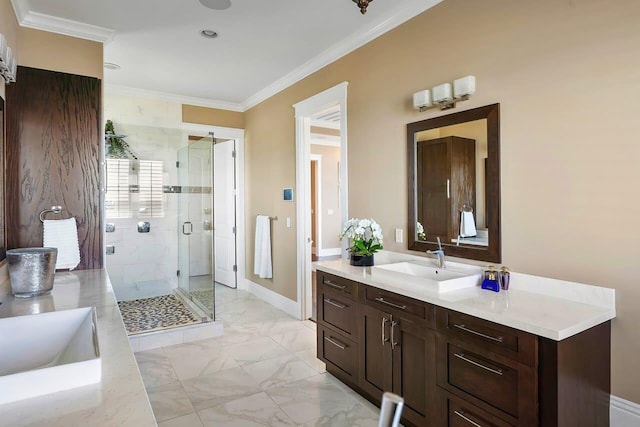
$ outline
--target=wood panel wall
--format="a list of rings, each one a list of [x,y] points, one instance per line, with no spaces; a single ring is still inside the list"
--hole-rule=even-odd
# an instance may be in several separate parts
[[[7,248],[42,246],[42,225],[38,217],[41,211],[55,205],[63,206],[61,217],[73,216],[77,219],[81,261],[77,269],[102,268],[101,204],[100,199],[101,95],[101,83],[100,79],[18,66],[17,83],[7,86],[6,130],[7,168],[6,192],[7,216]],[[49,214],[46,218],[53,219],[58,216]]]

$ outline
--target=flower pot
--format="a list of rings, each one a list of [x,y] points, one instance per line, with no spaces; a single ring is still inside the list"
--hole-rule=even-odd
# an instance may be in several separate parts
[[[374,265],[374,254],[368,255],[351,254],[350,257],[350,264],[354,266],[360,266],[365,267]]]

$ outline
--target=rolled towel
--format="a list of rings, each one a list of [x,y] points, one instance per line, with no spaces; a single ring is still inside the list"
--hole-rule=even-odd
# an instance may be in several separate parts
[[[477,233],[473,213],[472,211],[461,211],[460,235],[462,237],[475,237]]]
[[[58,254],[56,264],[56,269],[67,269],[72,270],[76,268],[80,262],[80,255],[76,220],[73,216],[72,218],[60,220],[45,220],[43,234],[43,247],[54,247],[58,249]]]

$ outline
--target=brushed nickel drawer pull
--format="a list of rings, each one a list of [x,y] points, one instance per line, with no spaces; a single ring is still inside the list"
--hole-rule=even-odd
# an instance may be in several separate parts
[[[395,326],[398,325],[398,322],[391,320],[391,347],[393,351],[398,344],[395,340],[394,338],[394,334]]]
[[[455,353],[454,356],[466,362],[483,369],[501,376],[503,375],[503,371],[500,369],[494,369],[477,362],[472,360],[468,358],[463,354],[457,353]]]
[[[504,338],[502,336],[496,337],[490,336],[468,328],[463,324],[453,324],[454,327],[473,334],[496,342],[503,343]]]
[[[324,302],[341,309],[343,309],[347,307],[346,305],[338,303],[328,298],[324,298]]]
[[[338,342],[330,337],[325,337],[325,340],[334,345],[342,350],[346,349],[347,346]]]
[[[387,321],[389,320],[385,317],[382,318],[381,332],[382,340],[381,344],[383,347],[388,340],[385,335],[385,325]]]
[[[454,413],[461,418],[470,424],[476,427],[482,427],[481,425],[477,423],[465,416],[464,412],[460,412],[456,410],[455,409]]]
[[[341,290],[345,290],[346,289],[346,285],[339,285],[335,284],[329,280],[324,280],[323,283],[333,288]]]
[[[387,301],[382,297],[378,297],[374,299],[379,302],[393,307],[402,310],[406,310],[406,305],[400,305]]]

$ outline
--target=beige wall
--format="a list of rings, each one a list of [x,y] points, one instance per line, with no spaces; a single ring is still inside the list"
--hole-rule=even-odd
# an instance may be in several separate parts
[[[12,5],[10,0],[0,0],[0,32],[6,37],[8,45],[11,47],[13,52],[19,56],[18,35],[18,25]],[[5,98],[5,84],[4,79],[0,77],[0,97]]]
[[[19,56],[19,65],[36,68],[99,78],[103,79],[103,44],[101,43],[43,31],[20,27],[19,34],[20,51]]]
[[[350,216],[374,216],[384,228],[386,249],[405,250],[405,244],[393,244],[393,228],[406,228],[407,201],[406,184],[406,124],[446,113],[437,111],[417,112],[411,109],[411,93],[466,75],[476,75],[478,92],[455,111],[501,102],[501,137],[503,263],[517,271],[617,288],[619,316],[613,321],[612,382],[613,394],[640,403],[640,372],[637,361],[640,350],[640,286],[637,279],[640,240],[632,234],[639,215],[640,152],[638,111],[640,58],[634,54],[640,45],[638,22],[640,3],[636,0],[617,0],[615,7],[600,0],[517,2],[509,0],[466,1],[448,0],[249,110],[246,114],[247,219],[261,213],[293,217],[296,208],[279,200],[282,187],[295,185],[295,143],[292,105],[340,82],[349,80],[348,101]],[[248,278],[295,300],[296,296],[295,228],[286,229],[281,221],[274,229],[274,280],[263,282],[249,274]],[[253,261],[253,220],[247,226],[247,272]]]
[[[244,113],[197,106],[183,104],[182,109],[182,121],[188,123],[193,123],[233,128],[244,129]]]

